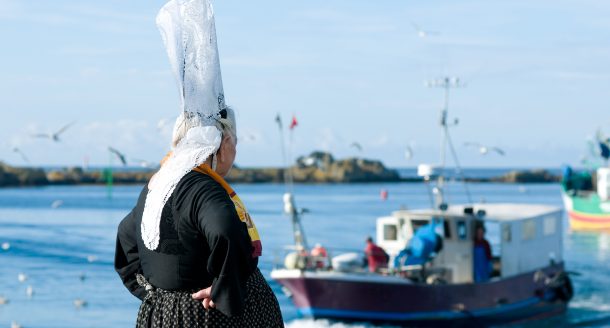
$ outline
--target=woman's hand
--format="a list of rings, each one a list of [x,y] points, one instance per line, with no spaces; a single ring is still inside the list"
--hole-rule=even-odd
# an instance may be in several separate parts
[[[193,294],[192,293],[192,298],[198,300],[202,300],[203,307],[207,310],[210,308],[215,308],[215,305],[211,298],[211,292],[212,286],[209,287],[201,290]]]

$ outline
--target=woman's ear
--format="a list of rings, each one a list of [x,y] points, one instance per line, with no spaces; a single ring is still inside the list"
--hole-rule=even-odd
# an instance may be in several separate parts
[[[217,157],[218,156],[220,161],[224,162],[226,159],[225,157],[229,150],[229,147],[231,147],[231,138],[230,134],[226,133],[223,137],[221,144],[217,153]]]

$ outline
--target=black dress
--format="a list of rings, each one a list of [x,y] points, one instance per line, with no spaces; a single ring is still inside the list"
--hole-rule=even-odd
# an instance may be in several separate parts
[[[164,206],[161,217],[159,246],[152,252],[143,243],[140,226],[147,193],[147,186],[142,190],[135,208],[121,221],[118,230],[115,257],[115,269],[130,292],[143,301],[138,314],[137,327],[284,327],[277,299],[257,267],[258,258],[252,256],[253,248],[247,230],[246,224],[240,221],[234,205],[224,188],[209,176],[196,172],[191,172],[183,177]],[[201,302],[191,298],[191,293],[212,286],[212,295],[216,308],[205,311]]]

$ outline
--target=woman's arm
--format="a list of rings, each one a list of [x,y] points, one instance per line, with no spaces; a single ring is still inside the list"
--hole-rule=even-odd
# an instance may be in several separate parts
[[[132,294],[142,300],[146,294],[145,289],[137,283],[136,274],[141,273],[140,261],[135,237],[136,229],[133,210],[120,222],[118,230],[116,244],[114,266],[116,271],[120,276],[123,283]]]
[[[252,271],[252,245],[247,230],[246,224],[240,221],[234,205],[224,190],[219,186],[219,190],[209,190],[217,188],[211,188],[206,191],[207,196],[201,205],[198,215],[200,229],[207,242],[210,252],[207,264],[207,270],[214,278],[211,288],[210,297],[215,307],[224,314],[228,316],[233,316],[241,314],[245,305],[245,299],[247,295],[246,282]]]

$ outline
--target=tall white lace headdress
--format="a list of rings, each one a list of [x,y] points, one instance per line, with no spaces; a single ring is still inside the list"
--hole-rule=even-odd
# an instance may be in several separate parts
[[[144,243],[148,249],[155,250],[159,245],[161,213],[166,202],[183,176],[206,161],[208,157],[218,150],[222,137],[221,131],[217,128],[217,123],[221,116],[221,112],[226,112],[217,44],[213,10],[210,0],[170,0],[160,11],[157,17],[157,23],[167,50],[172,70],[178,82],[182,111],[176,122],[175,131],[183,124],[189,123],[190,128],[180,142],[174,147],[171,154],[150,182],[141,224],[141,230]]]

